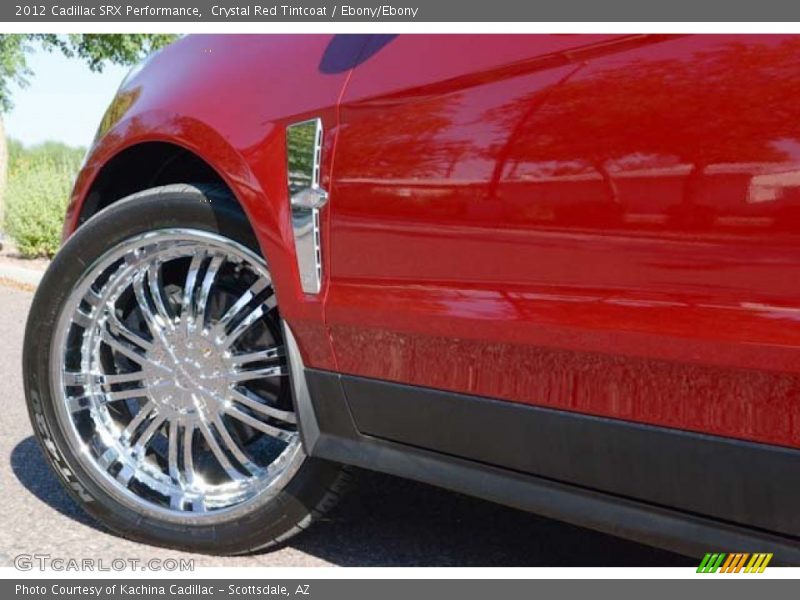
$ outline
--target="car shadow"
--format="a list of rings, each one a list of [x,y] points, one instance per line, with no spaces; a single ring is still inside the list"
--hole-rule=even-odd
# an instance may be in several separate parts
[[[646,546],[615,537],[427,485],[368,471],[356,470],[352,487],[336,508],[302,535],[290,541],[289,546],[342,566],[483,566],[487,567],[578,566],[696,566],[698,560]]]
[[[693,566],[697,560],[628,541],[426,485],[364,470],[354,470],[351,488],[338,505],[306,532],[290,540],[287,546],[341,566],[496,566]],[[104,532],[108,531],[83,512],[65,491],[45,460],[34,437],[29,436],[16,445],[11,454],[11,468],[18,481],[34,496],[63,515]]]
[[[17,479],[31,494],[63,515],[99,531],[108,532],[105,528],[85,513],[66,492],[57,477],[43,457],[41,448],[33,436],[29,436],[18,443],[11,452],[10,463],[12,471]]]

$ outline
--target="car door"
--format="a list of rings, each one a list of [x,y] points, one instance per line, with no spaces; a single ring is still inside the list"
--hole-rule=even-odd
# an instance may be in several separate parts
[[[800,407],[790,399],[798,390],[798,287],[789,273],[799,258],[800,126],[795,90],[800,52],[797,37],[768,36],[400,36],[353,70],[342,99],[330,205],[330,278],[325,310],[339,371],[356,376],[674,428],[792,446],[800,446]]]

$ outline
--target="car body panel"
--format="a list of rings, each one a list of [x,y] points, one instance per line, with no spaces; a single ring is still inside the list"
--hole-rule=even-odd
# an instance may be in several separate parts
[[[800,448],[800,330],[797,325],[800,291],[790,272],[800,258],[800,144],[800,106],[793,91],[800,67],[800,40],[792,36],[698,36],[589,40],[565,54],[562,47],[519,68],[515,63],[481,64],[481,77],[464,76],[458,66],[472,65],[504,45],[489,35],[463,41],[461,61],[452,66],[450,54],[437,52],[437,37],[411,36],[397,40],[354,71],[344,95],[332,193],[331,278],[326,312],[341,373]],[[418,79],[387,87],[378,75],[407,61],[423,61]],[[534,36],[541,51],[548,36]]]

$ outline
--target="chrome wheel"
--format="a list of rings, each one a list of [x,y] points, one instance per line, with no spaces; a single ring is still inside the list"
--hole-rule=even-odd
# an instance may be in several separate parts
[[[87,272],[66,301],[54,333],[50,383],[67,439],[95,481],[111,494],[138,511],[177,521],[210,521],[268,500],[283,488],[304,461],[291,400],[286,359],[270,275],[261,257],[227,238],[197,230],[159,230],[127,240],[105,254]]]

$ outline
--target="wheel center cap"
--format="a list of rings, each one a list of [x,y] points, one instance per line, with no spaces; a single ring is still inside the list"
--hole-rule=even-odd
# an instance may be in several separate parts
[[[147,358],[167,369],[169,373],[164,380],[168,384],[157,388],[153,393],[154,400],[169,409],[185,414],[207,410],[212,399],[225,397],[225,380],[223,376],[227,369],[227,364],[221,352],[198,331],[191,330],[179,321],[174,328],[163,332],[160,341]]]
[[[183,390],[188,391],[195,387],[196,387],[194,379],[190,374],[188,374],[182,365],[177,365],[176,371],[174,373],[174,382],[176,386]]]

